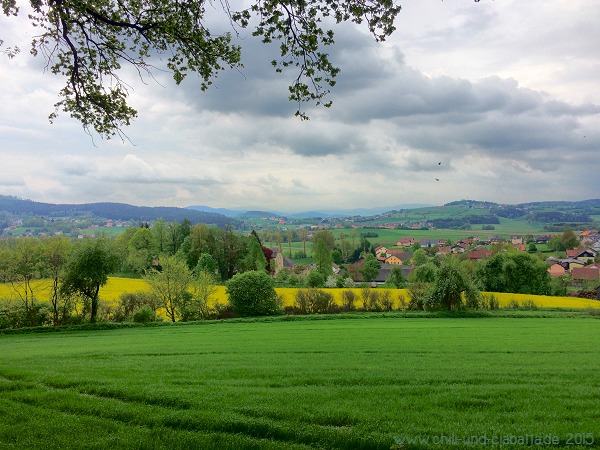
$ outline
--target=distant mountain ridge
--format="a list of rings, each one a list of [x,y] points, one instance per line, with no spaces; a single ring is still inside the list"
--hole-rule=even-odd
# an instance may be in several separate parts
[[[367,208],[309,211],[293,213],[258,210],[239,210],[201,206],[192,206],[187,208],[134,206],[120,203],[53,204],[21,199],[11,196],[0,195],[0,219],[6,213],[21,216],[35,215],[50,218],[59,218],[64,217],[106,219],[141,222],[151,222],[161,218],[168,222],[180,222],[187,218],[192,224],[201,223],[222,227],[230,225],[236,228],[241,228],[256,219],[295,219],[296,223],[308,223],[326,221],[341,218],[351,218],[356,223],[373,225],[410,223],[425,226],[430,223],[437,228],[449,228],[467,225],[498,224],[501,219],[525,221],[531,223],[539,223],[554,227],[547,230],[561,229],[566,226],[579,227],[597,227],[600,220],[600,199],[592,199],[577,201],[547,201],[516,204],[501,204],[487,201],[461,200],[438,206],[415,204]]]
[[[153,221],[161,218],[168,222],[180,222],[187,219],[194,224],[199,223],[204,223],[212,225],[223,226],[230,224],[235,224],[236,220],[221,214],[206,212],[174,207],[142,207],[119,203],[59,204],[54,204],[38,202],[0,195],[0,211],[5,211],[14,214],[29,214],[42,216],[57,217],[91,215],[97,217],[116,220]]]
[[[365,208],[343,209],[329,209],[298,212],[285,212],[266,210],[261,211],[241,209],[237,210],[222,208],[214,208],[204,205],[196,205],[186,207],[189,209],[207,212],[219,213],[232,218],[251,217],[266,217],[273,216],[293,218],[314,218],[319,217],[324,218],[341,217],[364,216],[370,216],[384,213],[389,211],[396,210],[414,209],[425,207],[432,207],[435,205],[425,204],[406,204],[393,206]],[[252,214],[249,217],[248,213]]]

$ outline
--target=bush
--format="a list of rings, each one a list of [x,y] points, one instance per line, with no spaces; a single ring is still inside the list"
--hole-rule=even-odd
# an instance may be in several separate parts
[[[143,308],[144,307],[148,307],[153,310],[153,315],[155,308],[154,307],[156,303],[149,292],[139,291],[141,292],[127,293],[121,294],[118,307],[113,314],[113,320],[117,322],[123,322],[132,319],[135,311]]]
[[[332,274],[328,276],[325,282],[325,287],[330,288],[336,288],[338,283],[338,278],[337,276]]]
[[[316,288],[312,288],[310,289],[301,289],[296,292],[295,299],[295,306],[301,314],[321,314],[334,312],[334,299],[332,294]]]
[[[522,305],[521,305],[523,309],[534,310],[536,310],[538,307],[536,303],[532,300],[530,299],[522,302]]]
[[[5,328],[16,328],[41,326],[51,324],[52,320],[51,307],[44,303],[34,303],[25,308],[22,304],[6,301],[0,307],[0,329]]]
[[[185,322],[203,319],[208,314],[203,311],[206,309],[202,302],[198,302],[194,297],[192,293],[185,291],[181,295],[177,302],[177,308],[179,311],[180,316],[180,320]]]
[[[354,280],[350,277],[349,276],[345,278],[343,283],[343,287],[347,288],[351,288],[355,286],[355,284]]]
[[[286,284],[288,281],[290,277],[291,273],[290,269],[285,267],[280,270],[279,271],[276,276],[276,282],[282,284]]]
[[[299,277],[295,274],[292,274],[288,279],[288,284],[293,287],[299,285],[301,281]]]
[[[398,294],[399,309],[403,311],[406,310],[408,305],[407,304],[405,296],[402,294]]]
[[[483,308],[485,302],[482,296],[480,295],[469,295],[467,296],[466,297],[465,306],[470,309],[476,309]]]
[[[151,307],[147,306],[139,308],[133,313],[133,321],[137,323],[147,323],[155,321],[156,317],[154,312]]]
[[[342,304],[342,308],[346,311],[353,311],[355,308],[355,302],[357,297],[354,291],[350,290],[345,290],[341,292]]]
[[[325,277],[320,273],[314,270],[307,275],[305,279],[305,283],[308,287],[313,288],[319,288],[324,286],[325,282]]]
[[[0,329],[14,328],[18,328],[19,320],[17,312],[16,314],[17,309],[13,303],[3,299],[0,305]]]
[[[391,295],[389,291],[379,291],[376,289],[366,287],[362,289],[361,294],[363,301],[363,309],[366,311],[373,311],[377,312],[384,311],[391,311],[393,308],[393,301]]]
[[[494,310],[499,309],[499,301],[495,295],[493,294],[489,294],[488,296],[482,295],[481,298],[481,307],[485,309]]]
[[[393,307],[393,301],[391,297],[391,293],[388,291],[382,291],[379,297],[379,304],[382,310],[387,311],[392,311]]]
[[[52,323],[50,305],[43,303],[34,303],[27,309],[21,309],[21,320],[24,326],[30,327],[41,326],[47,325]]]
[[[412,283],[408,290],[409,298],[408,309],[413,310],[423,310],[426,302],[429,296],[429,292],[430,288],[426,283],[420,282]]]
[[[520,305],[518,301],[514,299],[511,299],[508,305],[508,308],[515,309],[520,309]]]
[[[227,284],[227,292],[232,309],[235,313],[242,317],[251,316],[278,315],[282,313],[274,287],[274,283],[267,273],[262,271],[250,271],[235,275]]]
[[[224,305],[217,302],[214,306],[214,315],[210,318],[219,319],[227,319],[240,317],[233,310],[231,305]]]

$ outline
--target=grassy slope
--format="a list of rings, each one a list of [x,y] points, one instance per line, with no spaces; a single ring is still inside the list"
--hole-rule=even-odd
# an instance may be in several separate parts
[[[598,319],[392,319],[223,324],[37,335],[1,336],[0,379],[0,448],[387,448],[402,437],[439,436],[553,434],[564,441],[570,433],[592,433],[600,439]],[[441,448],[435,445],[411,448]]]

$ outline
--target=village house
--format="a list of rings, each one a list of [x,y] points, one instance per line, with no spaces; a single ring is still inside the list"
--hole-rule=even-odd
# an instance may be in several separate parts
[[[511,242],[513,246],[521,245],[525,243],[524,238],[521,236],[512,236],[511,238]]]
[[[572,273],[572,278],[574,282],[584,283],[585,281],[600,280],[600,267],[597,263],[592,265],[583,267],[577,267],[573,268]]]
[[[415,241],[414,238],[410,237],[405,237],[396,243],[397,246],[410,247],[414,244]]]
[[[295,264],[291,259],[283,254],[279,249],[275,248],[276,249],[271,249],[272,253],[272,258],[269,262],[272,271],[274,275],[284,268],[290,269],[290,270],[294,268]]]
[[[390,256],[384,260],[385,262],[385,264],[394,265],[400,265],[404,262],[397,257],[397,256],[392,255]]]
[[[460,241],[452,246],[451,249],[451,253],[455,254],[460,253],[464,253],[468,247],[470,245],[464,241]]]
[[[579,253],[580,249],[567,249],[566,252],[566,256],[569,258],[576,258],[577,254]]]
[[[389,256],[388,254],[388,250],[386,247],[382,246],[379,246],[375,248],[375,255],[378,260],[383,261]]]
[[[585,266],[584,262],[576,259],[570,258],[565,258],[557,260],[559,261],[556,262],[561,265],[570,273],[572,273],[573,269],[576,268],[580,268]]]
[[[557,277],[562,276],[568,273],[566,269],[560,264],[556,263],[553,263],[548,269],[548,273],[553,277]]]
[[[470,260],[477,261],[482,260],[488,258],[492,256],[492,251],[484,247],[479,247],[477,248],[472,250],[468,252],[468,257]]]
[[[425,247],[430,248],[430,247],[439,246],[440,243],[439,240],[423,239],[422,239],[418,241],[421,246],[421,247]]]
[[[440,249],[436,252],[436,255],[445,255],[451,252],[451,247],[447,246],[442,246],[438,248]]]
[[[534,238],[536,244],[546,244],[551,240],[552,236],[553,235],[539,235]]]
[[[412,272],[414,268],[413,266],[403,265],[398,266],[387,264],[382,264],[374,281],[377,284],[383,284],[390,278],[393,267],[400,267],[400,268],[405,279],[407,279]]]
[[[586,263],[589,263],[594,261],[598,253],[595,250],[587,248],[585,249],[579,249],[579,251],[573,256],[572,257]]]
[[[394,256],[400,260],[404,262],[406,262],[413,258],[413,253],[410,252],[402,249],[391,249],[389,250],[388,251],[388,256]]]

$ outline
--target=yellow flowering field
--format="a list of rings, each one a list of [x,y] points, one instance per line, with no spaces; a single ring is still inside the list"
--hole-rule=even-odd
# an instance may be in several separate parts
[[[537,307],[544,308],[600,308],[600,301],[594,300],[583,299],[572,297],[559,297],[536,295],[504,293],[493,293],[499,301],[501,307],[507,307],[513,299],[521,304],[526,301],[532,300]],[[283,306],[294,305],[295,293],[299,288],[277,288],[276,291],[283,299]],[[403,295],[407,304],[409,300],[408,289],[388,289],[378,288],[379,291],[389,290],[394,304],[394,308],[400,308],[399,297]],[[347,289],[322,289],[333,294],[336,303],[341,304],[341,292]],[[356,305],[358,307],[362,305],[361,288],[352,288],[357,298]],[[484,296],[492,293],[484,292]]]
[[[565,296],[565,297],[544,296],[539,295],[504,293],[493,293],[500,303],[500,307],[507,307],[512,300],[516,300],[521,304],[526,301],[530,300],[534,302],[538,307],[547,308],[600,308],[600,301]],[[485,292],[484,294],[493,294]]]
[[[43,301],[49,301],[50,291],[52,284],[51,280],[44,279],[42,280],[35,280],[31,282],[31,286],[35,296],[38,300]],[[18,294],[15,290],[11,284],[5,283],[4,284],[0,283],[0,299],[14,299],[18,298]],[[17,284],[15,286],[18,290],[21,287]]]
[[[126,292],[133,293],[131,292],[145,291],[149,290],[148,283],[142,279],[137,279],[113,277],[109,277],[107,284],[100,289],[100,298],[109,304],[114,305],[118,304],[120,295]],[[49,301],[52,284],[52,280],[47,279],[35,280],[31,283],[34,294],[37,300],[42,301]],[[0,299],[17,299],[18,295],[14,288],[9,284],[0,284]]]
[[[506,307],[513,299],[520,303],[531,300],[540,308],[600,308],[600,301],[571,297],[557,297],[523,294],[501,293],[494,293],[499,302],[501,307]],[[114,277],[109,277],[107,284],[101,288],[100,298],[110,305],[117,305],[121,294],[150,290],[148,284],[144,279],[137,279]],[[36,298],[41,301],[49,301],[51,280],[35,280],[32,285]],[[281,296],[284,306],[290,306],[294,304],[297,288],[276,288],[277,294]],[[409,299],[408,290],[404,289],[388,289],[378,288],[379,291],[389,290],[396,309],[400,307],[399,297],[403,295],[407,303]],[[14,299],[18,298],[16,293],[10,284],[0,284],[0,299]],[[228,300],[224,286],[218,286],[213,301],[226,304]],[[333,295],[336,303],[341,304],[341,294],[345,289],[323,289]],[[352,288],[357,298],[356,306],[361,306],[361,288]]]
[[[143,291],[149,291],[149,284],[143,279],[137,279],[114,277],[109,277],[107,284],[101,288],[99,297],[111,305],[117,305],[120,297],[123,293],[131,293]]]

